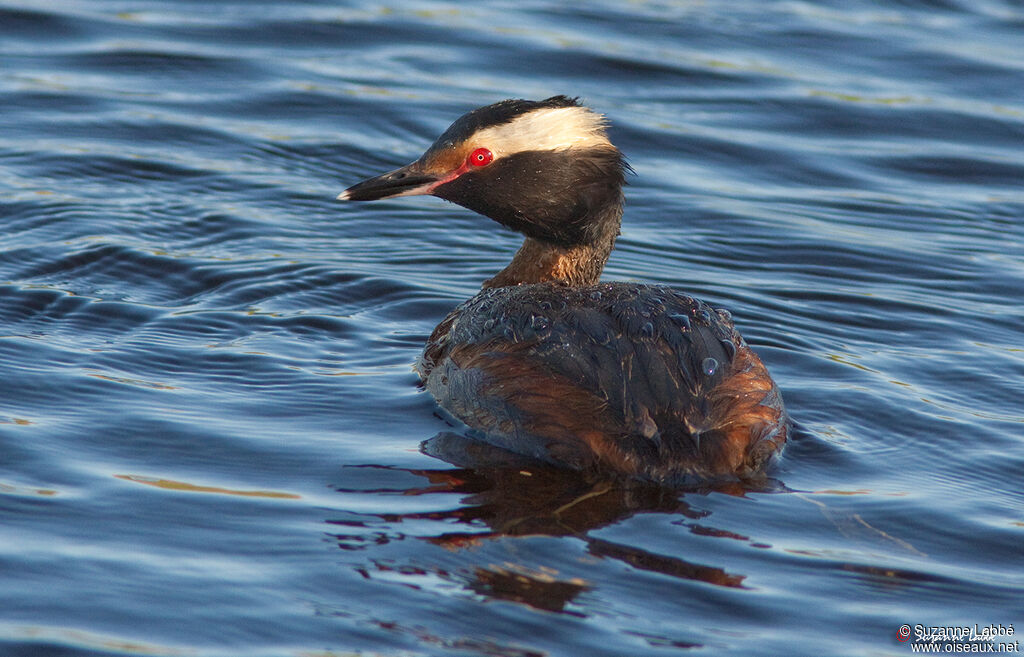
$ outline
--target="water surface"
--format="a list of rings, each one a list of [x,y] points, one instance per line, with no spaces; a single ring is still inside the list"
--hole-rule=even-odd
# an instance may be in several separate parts
[[[5,655],[389,655],[903,655],[899,625],[1015,623],[1021,629],[1024,441],[1024,190],[1024,8],[1011,1],[793,2],[391,3],[0,1],[0,645]],[[667,492],[610,490],[555,471],[464,470],[420,452],[420,442],[448,429],[410,368],[434,324],[511,258],[519,239],[479,216],[432,198],[344,206],[333,199],[348,184],[413,160],[457,115],[507,97],[540,98],[574,94],[607,116],[633,167],[623,234],[604,278],[667,283],[728,309],[774,375],[800,428],[766,487]]]

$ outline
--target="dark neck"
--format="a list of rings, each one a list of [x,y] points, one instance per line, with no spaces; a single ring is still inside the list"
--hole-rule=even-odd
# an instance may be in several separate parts
[[[622,206],[621,201],[604,209],[596,220],[593,239],[581,245],[564,246],[534,238],[527,237],[510,264],[495,276],[482,284],[484,288],[511,286],[522,284],[557,281],[576,286],[597,283],[613,248],[621,224]]]

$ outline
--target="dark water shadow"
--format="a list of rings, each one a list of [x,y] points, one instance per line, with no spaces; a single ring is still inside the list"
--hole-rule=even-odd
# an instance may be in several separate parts
[[[442,469],[401,469],[377,465],[351,466],[403,472],[423,480],[423,485],[400,489],[376,489],[373,493],[412,496],[452,493],[459,495],[459,505],[436,510],[376,515],[390,524],[427,520],[436,522],[441,532],[420,534],[413,537],[455,552],[507,537],[547,536],[576,538],[585,544],[587,553],[597,558],[614,560],[639,570],[735,589],[745,589],[746,576],[714,565],[693,562],[671,554],[663,554],[591,535],[596,530],[616,524],[636,514],[655,513],[679,516],[692,533],[751,542],[751,538],[707,525],[710,511],[694,509],[684,498],[689,495],[723,494],[740,497],[750,494],[787,491],[781,482],[766,477],[756,481],[724,481],[678,489],[637,482],[626,482],[599,478],[537,462],[453,433],[441,433],[421,445],[421,451],[456,466]],[[566,606],[592,584],[512,566],[475,566],[460,578],[467,589],[490,598],[518,602],[541,610],[570,613]],[[341,493],[366,493],[371,491],[338,488]],[[351,549],[344,540],[339,540],[339,548]]]

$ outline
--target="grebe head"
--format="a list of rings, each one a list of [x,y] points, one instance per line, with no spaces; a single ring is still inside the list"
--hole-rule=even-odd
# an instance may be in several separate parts
[[[537,240],[567,247],[595,242],[608,232],[610,221],[616,234],[621,213],[623,176],[628,167],[618,149],[607,139],[605,118],[566,96],[557,96],[541,101],[507,100],[471,111],[454,122],[418,160],[399,169],[358,183],[337,196],[341,200],[365,201],[404,196],[429,194],[461,205]]]

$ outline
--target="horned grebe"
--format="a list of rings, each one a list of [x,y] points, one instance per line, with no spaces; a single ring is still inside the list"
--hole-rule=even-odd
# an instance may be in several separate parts
[[[355,185],[338,195],[341,200],[363,201],[428,194],[462,205],[525,235],[525,241],[508,266],[484,284],[481,292],[452,311],[434,330],[416,367],[419,375],[440,406],[470,427],[474,436],[499,447],[566,467],[615,473],[666,484],[757,474],[786,441],[790,425],[778,389],[763,365],[734,328],[729,314],[662,285],[598,282],[620,230],[626,164],[619,150],[608,141],[604,117],[562,95],[540,101],[508,100],[471,111],[452,124],[416,162]]]

